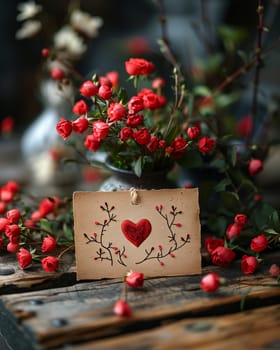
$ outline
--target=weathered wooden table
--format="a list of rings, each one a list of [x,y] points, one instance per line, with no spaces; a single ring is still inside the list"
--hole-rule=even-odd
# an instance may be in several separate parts
[[[114,303],[120,297],[122,285],[120,279],[76,282],[75,268],[70,255],[66,270],[60,273],[50,274],[40,272],[35,269],[25,272],[19,270],[15,261],[8,256],[0,257],[0,290],[1,294],[0,315],[0,350],[33,350],[66,349],[70,350],[115,349],[205,349],[209,350],[230,349],[280,349],[280,288],[276,286],[276,280],[267,275],[269,265],[263,265],[257,274],[250,276],[242,275],[238,264],[227,269],[222,269],[211,266],[203,267],[203,274],[214,270],[226,278],[230,277],[231,285],[223,287],[213,293],[204,293],[199,286],[201,276],[189,276],[146,279],[144,288],[128,290],[128,301],[133,309],[133,317],[128,319],[115,316],[112,311]],[[273,258],[273,262],[280,261],[279,251]]]

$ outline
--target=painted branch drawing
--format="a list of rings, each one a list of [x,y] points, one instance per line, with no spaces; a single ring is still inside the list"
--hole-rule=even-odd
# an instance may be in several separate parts
[[[93,260],[99,260],[101,261],[106,260],[110,262],[111,266],[115,265],[114,264],[115,256],[117,262],[122,265],[126,267],[126,263],[123,261],[128,257],[125,253],[125,248],[124,246],[120,249],[112,244],[111,240],[106,242],[105,238],[105,234],[111,223],[117,221],[116,218],[117,217],[113,212],[115,208],[114,206],[109,207],[108,203],[106,201],[103,206],[102,204],[100,208],[107,216],[103,222],[95,221],[95,225],[99,227],[100,233],[94,232],[91,236],[84,232],[84,236],[86,239],[86,244],[95,243],[99,245],[99,249],[96,251],[96,255]]]
[[[176,221],[176,216],[183,214],[182,210],[178,210],[174,205],[171,206],[171,210],[169,213],[169,215],[163,211],[163,205],[156,205],[155,209],[159,214],[165,221],[167,226],[168,232],[168,237],[170,245],[171,246],[165,247],[159,244],[156,250],[153,246],[149,249],[145,249],[146,256],[135,264],[141,264],[149,260],[156,259],[160,264],[160,265],[164,266],[163,259],[169,256],[175,258],[174,252],[178,250],[188,243],[192,242],[188,233],[185,237],[181,236],[179,240],[176,233],[175,234],[175,229],[181,228],[182,224]]]

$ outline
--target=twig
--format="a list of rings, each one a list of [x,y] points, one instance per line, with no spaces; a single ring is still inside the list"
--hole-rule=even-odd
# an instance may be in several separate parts
[[[255,125],[256,120],[257,116],[258,102],[258,94],[260,78],[260,71],[262,67],[262,59],[261,55],[262,51],[262,36],[264,27],[263,22],[263,17],[264,9],[263,5],[262,0],[258,0],[258,6],[256,12],[257,10],[258,16],[257,35],[256,54],[256,60],[255,73],[253,85],[253,94],[252,98],[251,115],[254,121],[253,125]],[[251,134],[249,134],[247,140],[247,144],[250,144]]]

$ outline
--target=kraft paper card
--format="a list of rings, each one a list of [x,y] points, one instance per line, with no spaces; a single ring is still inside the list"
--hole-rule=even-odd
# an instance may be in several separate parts
[[[144,273],[145,277],[201,274],[201,255],[200,250],[201,246],[198,195],[198,189],[165,189],[163,190],[134,190],[115,192],[75,192],[73,196],[74,224],[77,279],[95,279],[124,277],[130,270]]]

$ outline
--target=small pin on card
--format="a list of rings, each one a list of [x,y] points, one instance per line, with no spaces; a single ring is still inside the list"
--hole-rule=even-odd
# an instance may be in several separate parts
[[[201,256],[200,249],[201,245],[198,194],[198,189],[166,189],[162,190],[136,190],[113,192],[75,192],[73,196],[74,224],[77,279],[94,279],[123,277],[130,270],[142,272],[147,277],[162,276],[188,275],[201,273]]]

